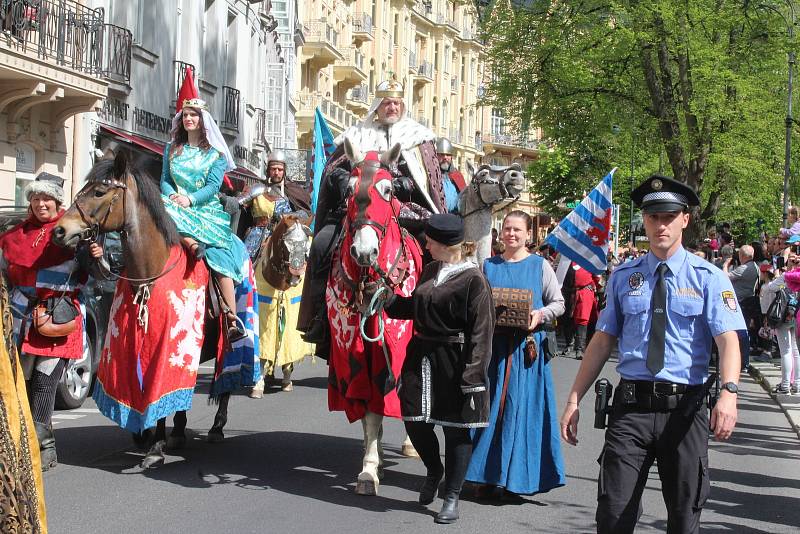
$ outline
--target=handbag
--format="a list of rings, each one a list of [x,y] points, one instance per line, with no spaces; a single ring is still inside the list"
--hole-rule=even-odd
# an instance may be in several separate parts
[[[77,329],[77,320],[79,313],[71,299],[62,296],[49,298],[36,304],[33,311],[33,324],[37,332],[41,335],[47,337],[61,337],[69,335]]]
[[[527,330],[530,324],[530,315],[532,310],[533,300],[533,292],[527,289],[492,287],[492,293],[495,309],[495,325],[498,327],[515,328]]]

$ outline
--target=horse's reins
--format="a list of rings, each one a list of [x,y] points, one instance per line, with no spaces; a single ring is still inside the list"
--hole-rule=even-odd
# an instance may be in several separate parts
[[[470,186],[476,194],[482,205],[462,215],[463,219],[477,212],[485,210],[487,208],[492,208],[495,204],[507,199],[510,201],[502,206],[492,211],[493,214],[503,209],[516,202],[520,197],[520,195],[513,196],[509,194],[507,187],[503,184],[502,180],[489,178],[482,180],[473,180],[470,184]],[[489,203],[484,200],[480,190],[480,185],[497,185],[502,197],[502,198],[495,203]]]
[[[104,227],[113,211],[114,205],[121,196],[122,200],[123,219],[126,211],[125,193],[128,189],[127,183],[115,178],[114,179],[94,180],[88,183],[76,196],[74,204],[83,222],[88,227],[81,235],[81,240],[90,243],[96,242],[100,234],[100,228]],[[165,265],[164,269],[157,275],[144,278],[134,278],[114,273],[102,263],[98,261],[100,273],[105,280],[115,282],[121,279],[128,282],[137,287],[133,298],[133,302],[138,308],[137,319],[140,326],[147,332],[149,321],[149,311],[147,304],[151,295],[151,286],[158,280],[173,270],[179,262],[179,257],[170,265]],[[85,193],[85,187],[99,183],[107,185],[115,190],[101,222],[97,222],[96,214],[100,207],[92,211],[88,216],[79,201]],[[124,228],[120,233],[123,240],[127,240],[127,232]]]

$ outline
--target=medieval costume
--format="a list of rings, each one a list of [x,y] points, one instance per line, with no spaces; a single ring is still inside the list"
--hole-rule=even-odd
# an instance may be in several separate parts
[[[446,488],[443,507],[435,522],[450,523],[458,519],[458,500],[472,449],[468,428],[484,427],[488,424],[489,400],[488,381],[486,370],[491,354],[491,343],[494,321],[491,292],[483,276],[474,264],[460,256],[456,263],[434,262],[427,265],[411,298],[392,297],[386,306],[389,317],[414,320],[414,334],[409,344],[398,387],[402,415],[409,436],[427,469],[427,476],[420,492],[419,502],[426,505],[432,502],[443,474]],[[455,214],[432,215],[426,226],[426,237],[447,247],[458,246],[463,242],[463,221]],[[445,466],[441,465],[438,440],[434,432],[435,424],[442,425],[445,438]]]
[[[4,277],[0,275],[0,370],[0,531],[39,534],[47,534],[44,492],[39,448],[29,405],[24,376],[17,354],[16,344],[12,332],[12,319]]]
[[[571,269],[574,273],[574,282],[572,296],[572,312],[571,316],[574,326],[575,338],[574,353],[576,359],[582,359],[587,342],[587,331],[598,319],[598,308],[596,294],[600,278],[573,262]]]
[[[44,195],[53,199],[58,210],[56,217],[44,223],[31,207],[27,219],[0,236],[1,266],[6,273],[12,290],[10,297],[14,320],[14,334],[17,340],[23,370],[31,391],[31,406],[36,432],[42,453],[42,466],[46,470],[58,464],[51,422],[57,388],[68,359],[80,359],[84,352],[83,315],[78,297],[80,288],[87,279],[86,271],[75,258],[75,251],[59,247],[51,242],[52,231],[65,211],[59,209],[64,199],[60,178],[43,173],[26,187],[26,197],[30,202],[34,195]],[[64,335],[54,337],[36,326],[33,316],[36,307],[40,310],[50,310],[53,323],[73,325],[64,329]]]
[[[475,430],[473,438],[474,448],[466,479],[473,482],[500,487],[517,494],[536,494],[564,485],[566,480],[560,445],[559,427],[555,404],[555,389],[544,349],[546,332],[540,330],[532,333],[537,354],[533,362],[526,361],[527,332],[515,329],[494,332],[492,357],[488,370],[492,400],[488,427]],[[529,289],[533,295],[533,308],[542,312],[542,321],[547,324],[563,312],[563,302],[555,274],[548,262],[538,255],[528,255],[522,260],[511,262],[499,255],[485,260],[483,270],[491,287]]]
[[[449,213],[457,213],[459,209],[459,195],[466,187],[466,183],[462,174],[452,162],[452,158],[454,150],[450,141],[446,138],[437,138],[436,145],[436,153],[440,163],[440,167],[442,174],[442,182],[446,208]]]
[[[399,142],[403,151],[396,167],[391,170],[394,177],[393,183],[396,197],[403,202],[398,218],[401,224],[413,233],[421,231],[424,221],[432,213],[443,213],[447,211],[439,165],[435,153],[433,132],[410,117],[406,106],[399,121],[392,124],[383,124],[378,116],[378,109],[385,98],[404,98],[403,86],[395,81],[385,81],[378,85],[375,99],[362,123],[352,126],[334,140],[337,147],[323,170],[315,217],[315,233],[310,254],[298,326],[305,334],[308,341],[317,343],[317,354],[327,358],[327,323],[324,303],[325,290],[333,252],[341,230],[340,225],[345,213],[351,166],[344,153],[343,142],[346,138],[363,153],[371,151],[385,152]]]

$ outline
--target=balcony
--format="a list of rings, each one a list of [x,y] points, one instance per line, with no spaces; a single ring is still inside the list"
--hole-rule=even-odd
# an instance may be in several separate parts
[[[432,0],[416,0],[415,4],[412,10],[412,14],[417,15],[417,21],[421,21],[429,25],[433,25],[434,17],[433,13]]]
[[[487,151],[511,151],[515,153],[524,154],[538,153],[541,144],[539,140],[526,135],[512,134],[501,132],[493,132],[482,136],[482,145],[485,145]]]
[[[223,102],[223,108],[221,116],[220,125],[222,132],[235,137],[239,133],[240,110],[240,104],[241,100],[240,91],[235,88],[227,86],[223,86],[222,90]]]
[[[458,93],[460,89],[460,85],[459,80],[457,76],[453,76],[450,80],[450,86],[451,92],[456,93]]]
[[[199,86],[199,78],[197,70],[193,64],[177,60],[174,60],[173,63],[175,84],[174,89],[175,98],[176,102],[180,91],[180,89],[186,76],[187,71],[191,69],[193,78],[196,86]]]
[[[298,108],[295,118],[297,124],[300,137],[303,137],[313,130],[314,116],[315,109],[319,107],[334,135],[338,135],[347,128],[355,124],[360,120],[358,116],[318,93],[313,93],[301,92],[297,98]]]
[[[353,112],[359,115],[369,110],[369,89],[367,84],[362,84],[352,88],[349,92],[346,104]]]
[[[342,89],[346,89],[360,84],[368,80],[368,76],[365,69],[365,56],[355,47],[348,47],[340,50],[343,57],[343,59],[335,61],[333,72],[334,78]]]
[[[355,43],[359,45],[369,41],[370,42],[374,40],[372,19],[370,15],[366,13],[359,12],[354,15],[352,26],[352,37]]]
[[[416,76],[414,76],[414,85],[422,85],[433,82],[433,66],[431,62],[427,61],[423,61],[419,63]]]
[[[102,102],[108,92],[108,77],[115,81],[129,76],[130,50],[130,39],[107,36],[103,8],[91,9],[73,0],[2,0],[0,11],[0,111],[7,113],[9,123],[16,123],[24,113],[35,107],[50,113],[53,125],[62,123],[66,118],[77,113],[102,109]],[[116,51],[107,54],[107,46]]]
[[[104,24],[100,52],[100,63],[102,76],[113,83],[126,84],[130,81],[132,54],[132,33],[125,28],[110,24]]]
[[[338,32],[329,24],[324,21],[311,21],[305,27],[304,32],[306,40],[300,51],[301,58],[301,62],[309,62],[313,64],[314,68],[321,69],[343,58],[338,46],[339,36]]]
[[[417,72],[417,59],[416,52],[412,51],[409,54],[409,73],[414,74]]]

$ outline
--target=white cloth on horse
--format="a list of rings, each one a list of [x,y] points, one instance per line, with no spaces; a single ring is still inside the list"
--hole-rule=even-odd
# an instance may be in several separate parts
[[[430,196],[429,182],[418,146],[424,142],[436,140],[434,133],[428,128],[407,116],[402,118],[397,122],[388,126],[378,123],[376,111],[384,98],[376,98],[372,105],[368,114],[364,121],[350,127],[337,137],[334,142],[337,146],[343,143],[346,136],[354,146],[364,153],[371,151],[385,152],[397,143],[401,145],[403,158],[419,190],[423,195],[433,212],[439,212]]]

